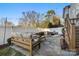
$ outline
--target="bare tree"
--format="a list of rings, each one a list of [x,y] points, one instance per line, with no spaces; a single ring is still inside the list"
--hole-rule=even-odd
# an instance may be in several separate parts
[[[34,11],[30,11],[26,12],[23,12],[22,15],[22,19],[21,17],[19,23],[22,24],[26,24],[24,25],[29,24],[31,26],[32,25],[38,22],[39,22],[40,16],[40,14]]]

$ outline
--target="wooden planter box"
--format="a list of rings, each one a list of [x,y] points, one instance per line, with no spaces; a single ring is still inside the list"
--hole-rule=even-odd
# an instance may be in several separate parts
[[[11,43],[12,43],[23,48],[28,50],[30,55],[33,55],[33,50],[37,45],[39,48],[40,50],[40,40],[41,39],[37,38],[37,41],[35,41],[31,38],[26,38],[22,37],[24,38],[18,37],[14,37],[12,38],[11,39]]]

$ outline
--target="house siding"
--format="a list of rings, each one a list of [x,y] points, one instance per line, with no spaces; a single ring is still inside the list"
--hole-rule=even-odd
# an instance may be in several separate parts
[[[72,3],[70,8],[69,11],[69,18],[73,19],[71,18],[77,18],[77,14],[79,13],[79,3]]]

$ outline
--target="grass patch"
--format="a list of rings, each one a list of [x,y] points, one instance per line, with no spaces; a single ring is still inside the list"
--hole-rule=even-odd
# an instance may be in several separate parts
[[[24,54],[20,53],[22,52],[17,51],[14,49],[10,47],[6,47],[8,48],[0,49],[0,56],[24,56]]]

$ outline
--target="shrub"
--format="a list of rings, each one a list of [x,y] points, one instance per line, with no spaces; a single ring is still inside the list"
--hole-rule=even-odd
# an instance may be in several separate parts
[[[11,38],[9,38],[8,40],[7,38],[8,45],[11,45]]]

